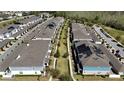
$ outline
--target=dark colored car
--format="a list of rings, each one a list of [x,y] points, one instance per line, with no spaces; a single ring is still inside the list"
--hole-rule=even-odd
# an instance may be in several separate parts
[[[16,28],[12,26],[11,26],[7,28],[9,29],[7,30],[12,30]]]

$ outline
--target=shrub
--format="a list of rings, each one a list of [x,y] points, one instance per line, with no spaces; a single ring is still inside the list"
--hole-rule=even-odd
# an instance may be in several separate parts
[[[58,48],[60,46],[60,42],[58,42]]]
[[[105,75],[101,75],[102,78],[106,78],[106,76]]]
[[[62,57],[66,58],[67,56],[68,58],[68,52],[65,52]]]
[[[52,69],[51,68],[50,73],[53,77],[53,78],[57,78],[59,76],[60,72],[58,69]]]
[[[59,79],[62,81],[71,81],[71,77],[67,74],[63,74],[61,75],[60,75]]]
[[[67,45],[67,44],[66,40],[63,40],[63,43],[66,47]]]
[[[52,59],[50,57],[49,61],[49,65],[51,65]]]
[[[18,22],[15,20],[13,20],[13,23],[16,24]]]
[[[54,55],[54,57],[58,58],[60,55],[59,49],[57,49],[57,51]]]
[[[123,24],[121,24],[116,20],[110,20],[106,22],[105,25],[110,26],[110,27],[122,30],[124,30],[124,28]]]
[[[116,38],[116,40],[120,41],[121,37],[119,36],[114,37]]]
[[[91,22],[86,22],[86,25],[91,26],[93,26],[93,23]]]
[[[5,23],[3,23],[3,27],[7,26],[7,24]]]
[[[47,74],[50,70],[50,69],[47,65],[46,70]]]

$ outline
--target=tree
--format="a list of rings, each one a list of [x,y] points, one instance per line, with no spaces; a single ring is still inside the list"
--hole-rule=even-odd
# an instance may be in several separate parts
[[[28,16],[29,14],[25,12],[22,12],[22,16]]]
[[[87,22],[87,19],[83,17],[80,18],[81,23],[85,24],[83,23]]]
[[[77,15],[72,18],[77,22],[81,21],[80,20],[80,17]]]
[[[96,15],[94,19],[91,21],[94,23],[98,23],[99,18],[100,17]]]
[[[89,21],[90,22],[86,22],[86,25],[91,26],[93,26],[93,23]]]
[[[58,42],[58,48],[60,46],[60,42]]]
[[[59,76],[60,72],[58,69],[52,69],[51,68],[50,73],[53,77],[53,78],[57,78]]]
[[[67,56],[68,58],[68,52],[65,52],[62,57],[66,58]]]
[[[50,70],[50,69],[47,65],[46,70],[47,74]]]
[[[66,38],[65,40],[64,38],[63,43],[66,47],[67,45]]]
[[[20,24],[19,20],[15,19],[17,20],[13,20],[13,24]]]
[[[93,19],[97,21],[99,20],[99,16],[97,16]]]
[[[119,41],[121,38],[118,34],[115,38],[117,38],[115,39]]]
[[[66,18],[67,18],[66,12],[62,11],[60,12],[54,12],[53,14],[55,17],[60,16]]]
[[[7,26],[7,23],[3,23],[3,27]]]
[[[31,11],[26,14],[31,15],[33,15],[38,16],[43,12],[39,11]]]
[[[59,49],[57,49],[57,51],[54,55],[54,57],[58,58],[60,55]]]
[[[70,76],[67,74],[64,74],[60,75],[59,79],[62,81],[71,81],[72,80]]]

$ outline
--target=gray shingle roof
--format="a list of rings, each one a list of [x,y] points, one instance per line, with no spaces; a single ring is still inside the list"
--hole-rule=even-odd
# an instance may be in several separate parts
[[[20,23],[23,23],[24,24],[37,19],[41,17],[34,16],[32,16],[30,17],[20,21]]]
[[[85,58],[85,61],[84,59],[82,63],[84,66],[106,66],[110,67],[108,57],[106,55],[100,54],[102,55],[98,54],[100,55],[93,54],[87,58]],[[83,64],[84,61],[86,63]]]
[[[82,24],[76,23],[72,23],[72,32],[74,39],[74,41],[78,39],[81,40],[81,39],[84,40],[82,39],[87,40],[92,40],[91,36],[90,35],[86,30],[85,26]]]
[[[99,40],[95,33],[95,30],[94,29],[90,29],[90,33],[92,38],[94,42],[101,42],[100,39]]]
[[[109,61],[108,57],[104,54],[103,55],[101,50],[99,50],[99,49],[97,46],[93,46],[95,45],[90,42],[84,41],[79,41],[75,43],[76,48],[78,55],[78,57],[83,66],[111,66],[109,65]]]
[[[59,27],[60,23],[60,21],[64,18],[60,17],[56,17],[58,18],[54,18],[45,23],[44,25],[39,28],[40,31],[38,35],[35,36],[35,38],[51,38],[53,36],[56,29],[57,28]],[[52,29],[47,26],[51,23],[53,22],[57,25],[52,28]]]
[[[48,52],[48,46],[50,41],[48,40],[32,40],[29,44],[29,46],[26,46],[26,44],[19,54],[20,56],[20,58],[13,61],[13,63],[9,66],[12,67],[25,67],[38,66],[42,66],[43,65],[43,61],[47,52]]]
[[[24,44],[21,45],[17,48],[15,49],[13,53],[8,56],[3,62],[0,62],[0,71],[5,71],[10,65],[13,61],[15,58],[16,60],[16,56],[17,57],[19,52],[21,51],[23,47],[22,48],[23,45]]]

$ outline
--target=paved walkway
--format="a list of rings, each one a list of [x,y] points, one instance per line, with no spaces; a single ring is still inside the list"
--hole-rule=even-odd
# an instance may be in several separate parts
[[[56,53],[58,48],[59,39],[61,31],[60,31],[57,37],[57,44],[56,44],[54,53]],[[56,64],[57,58],[54,57],[53,69],[57,68],[56,67]],[[52,81],[52,76],[50,76],[49,81]]]
[[[52,76],[50,76],[49,81],[52,81]]]

